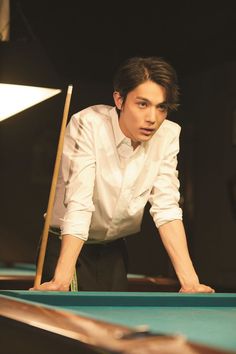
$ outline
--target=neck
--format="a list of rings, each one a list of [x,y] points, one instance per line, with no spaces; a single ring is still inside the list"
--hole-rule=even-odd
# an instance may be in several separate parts
[[[131,140],[131,144],[134,150],[140,145],[140,142],[136,142]]]

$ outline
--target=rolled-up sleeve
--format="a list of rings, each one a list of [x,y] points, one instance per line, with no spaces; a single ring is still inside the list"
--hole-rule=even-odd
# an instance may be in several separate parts
[[[93,136],[92,123],[85,117],[72,116],[70,123],[69,122],[65,136],[64,146],[61,164],[63,178],[65,182],[65,189],[64,204],[66,208],[66,212],[61,220],[61,235],[70,234],[86,241],[88,236],[92,213],[95,210],[93,202],[93,194],[95,175],[95,164],[94,141]]]
[[[178,177],[177,164],[177,155],[179,151],[179,140],[180,128],[179,125],[175,131],[170,136],[169,142],[167,144],[165,155],[161,161],[159,171],[156,179],[153,186],[149,199],[151,205],[150,212],[157,227],[158,228],[165,223],[173,220],[178,219],[182,220],[182,210],[179,206],[179,201],[180,197],[179,188],[180,185]]]

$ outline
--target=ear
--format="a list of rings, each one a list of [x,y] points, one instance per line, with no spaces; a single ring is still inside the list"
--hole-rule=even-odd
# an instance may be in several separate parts
[[[118,91],[114,91],[116,92],[113,92],[113,97],[115,104],[117,108],[117,109],[121,110],[122,109],[123,99]]]

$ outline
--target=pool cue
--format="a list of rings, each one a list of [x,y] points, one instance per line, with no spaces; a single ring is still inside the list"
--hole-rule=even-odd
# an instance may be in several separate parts
[[[49,225],[51,219],[52,211],[55,195],[57,181],[59,172],[60,164],[63,148],[64,139],[65,131],[67,123],[70,104],[72,93],[72,89],[73,89],[72,85],[69,85],[67,91],[65,102],[63,115],[59,140],[54,169],[51,186],[46,216],[45,219],[43,231],[41,238],[41,243],[39,255],[37,265],[36,273],[34,283],[34,287],[38,287],[41,283],[42,273],[45,256],[47,243],[48,239]]]

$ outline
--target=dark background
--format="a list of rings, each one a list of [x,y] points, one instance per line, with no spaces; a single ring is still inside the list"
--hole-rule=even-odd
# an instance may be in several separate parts
[[[37,245],[43,224],[43,214],[47,206],[67,85],[73,83],[73,94],[70,110],[71,114],[90,104],[103,103],[112,104],[112,76],[115,68],[125,58],[136,55],[146,56],[153,55],[164,57],[177,69],[181,91],[180,110],[169,118],[181,124],[181,151],[179,155],[179,166],[181,185],[181,199],[191,255],[202,281],[224,288],[236,288],[236,136],[236,18],[235,1],[216,2],[212,1],[147,1],[141,4],[136,1],[117,2],[43,1],[11,0],[11,33],[9,42],[0,42],[0,82],[60,88],[62,93],[23,112],[5,121],[0,123],[0,183],[1,187],[0,228],[0,261],[34,261]],[[128,239],[131,272],[172,276],[173,272],[149,215],[147,206],[141,233]]]

